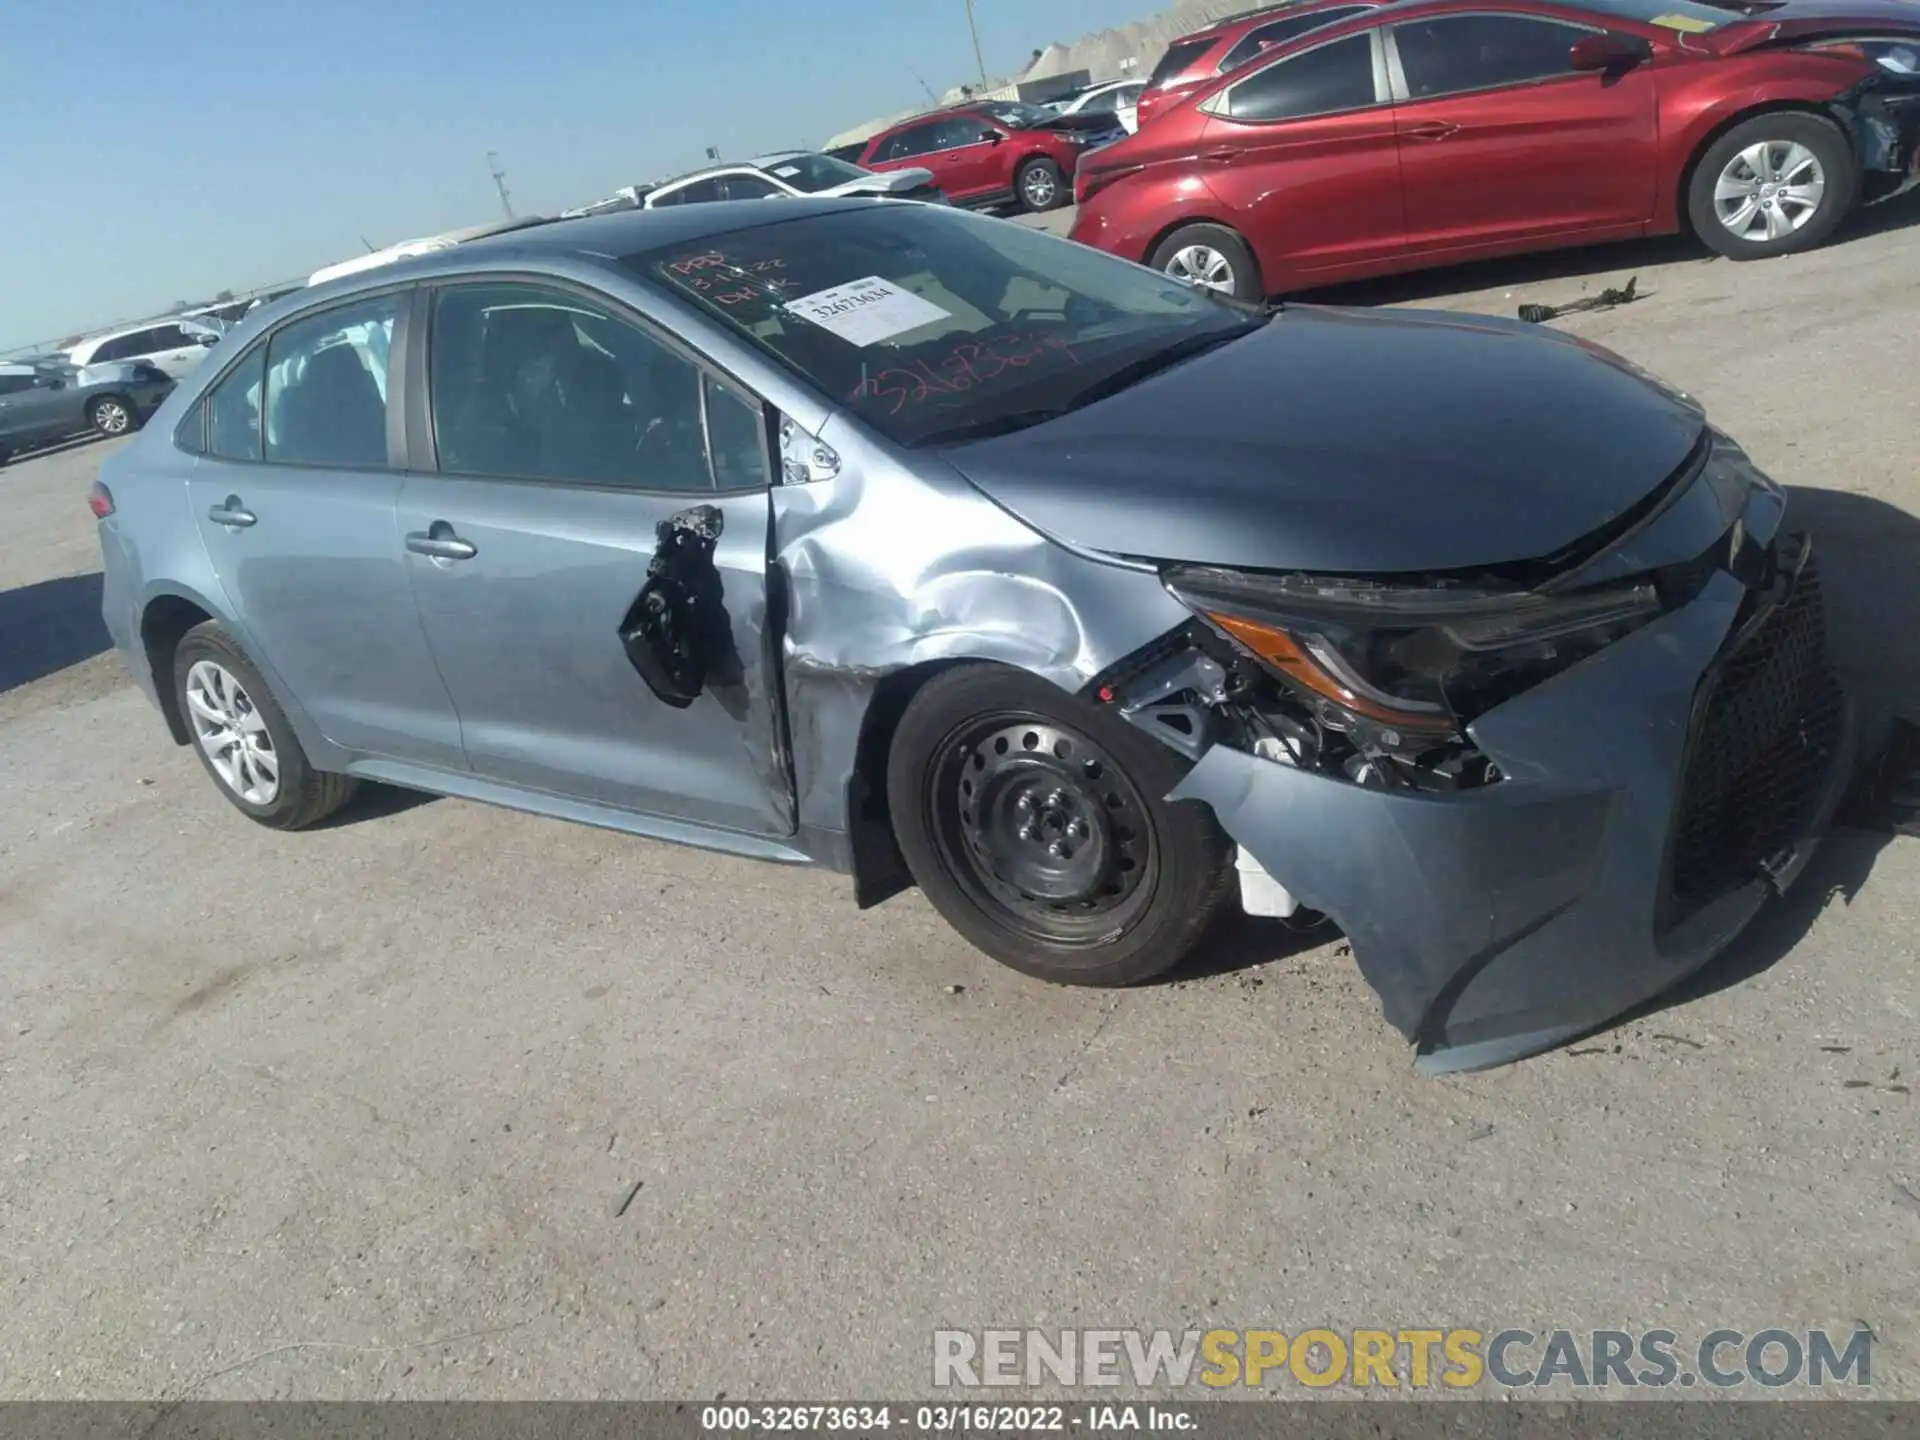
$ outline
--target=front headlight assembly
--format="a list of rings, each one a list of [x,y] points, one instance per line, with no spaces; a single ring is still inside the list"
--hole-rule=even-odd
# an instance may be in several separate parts
[[[1389,745],[1457,737],[1477,716],[1577,663],[1643,625],[1662,609],[1654,584],[1643,582],[1554,595],[1505,591],[1447,582],[1392,584],[1345,578],[1255,575],[1203,567],[1171,567],[1162,574],[1169,591],[1287,685],[1322,721],[1344,729],[1354,716],[1384,731]]]

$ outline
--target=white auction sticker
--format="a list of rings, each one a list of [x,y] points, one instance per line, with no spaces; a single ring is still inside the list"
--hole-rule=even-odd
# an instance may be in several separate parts
[[[869,346],[932,323],[952,318],[950,313],[917,295],[876,276],[823,290],[787,303],[783,308],[828,330],[855,346]]]

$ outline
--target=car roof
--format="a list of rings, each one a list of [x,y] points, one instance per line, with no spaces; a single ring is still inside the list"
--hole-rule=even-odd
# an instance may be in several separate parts
[[[645,193],[650,193],[693,180],[713,175],[742,171],[753,171],[761,168],[757,161],[737,161],[708,166],[674,175],[656,182],[645,188]]]
[[[581,258],[600,262],[647,250],[713,238],[803,217],[869,208],[886,202],[848,198],[797,197],[779,207],[778,219],[770,219],[763,207],[719,204],[627,210],[554,221],[480,239],[456,247],[398,261],[313,288],[337,296],[363,288],[375,289],[409,275],[457,275],[469,268],[493,267],[518,261]]]
[[[169,325],[190,326],[217,332],[219,327],[193,316],[185,315],[177,315],[156,318],[137,324],[128,325],[86,337],[69,347],[70,351],[92,346],[125,336]]]
[[[1284,0],[1284,3],[1259,7],[1222,18],[1201,29],[1177,37],[1171,44],[1184,44],[1200,40],[1213,41],[1223,38],[1244,27],[1250,27],[1266,20],[1279,17],[1286,12],[1309,10],[1327,4],[1344,3],[1344,0]]]

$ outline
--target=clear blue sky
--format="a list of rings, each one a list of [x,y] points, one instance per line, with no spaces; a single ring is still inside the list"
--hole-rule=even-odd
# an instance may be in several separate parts
[[[518,213],[548,213],[699,162],[708,144],[730,157],[777,146],[814,144],[847,126],[925,101],[912,71],[938,91],[974,76],[962,0],[242,0],[160,0],[102,7],[57,0],[5,0],[0,32],[0,350],[287,278],[385,243],[499,217],[485,152],[497,151]],[[1153,12],[1158,0],[975,0],[988,73],[1014,72],[1035,48]]]

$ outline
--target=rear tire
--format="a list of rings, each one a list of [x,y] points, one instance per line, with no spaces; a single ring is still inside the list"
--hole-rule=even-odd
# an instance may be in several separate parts
[[[291,831],[312,825],[335,811],[355,792],[357,781],[347,776],[315,771],[261,674],[231,635],[216,621],[205,621],[188,631],[175,649],[173,672],[176,703],[192,738],[193,748],[223,796],[246,815],[269,828]]]
[[[931,903],[962,936],[1002,964],[1050,982],[1092,986],[1135,984],[1174,969],[1194,951],[1233,892],[1232,847],[1204,804],[1163,800],[1185,771],[1173,752],[1121,719],[1025,672],[999,664],[964,664],[937,676],[916,692],[896,728],[888,763],[889,804],[900,852]]]
[[[123,397],[115,395],[103,395],[90,402],[87,413],[90,424],[103,436],[116,436],[128,433],[137,428],[136,411],[132,403]]]
[[[1801,112],[1783,111],[1759,115],[1734,126],[1704,151],[1692,172],[1687,194],[1688,217],[1697,236],[1717,253],[1739,262],[1810,250],[1827,240],[1851,210],[1859,194],[1860,168],[1846,137],[1833,122]]]
[[[1227,294],[1238,300],[1256,303],[1265,298],[1264,284],[1256,259],[1242,237],[1228,227],[1205,223],[1185,226],[1172,233],[1156,247],[1148,262],[1150,266],[1186,283]]]
[[[1034,213],[1055,209],[1066,203],[1070,197],[1059,165],[1050,159],[1041,157],[1024,162],[1015,178],[1015,195],[1023,211]]]

